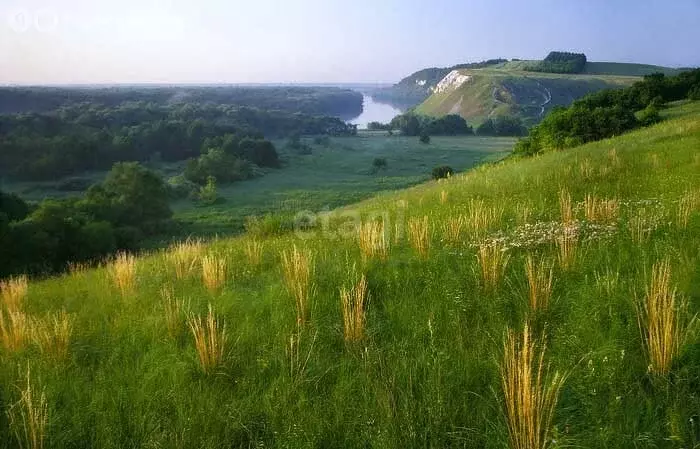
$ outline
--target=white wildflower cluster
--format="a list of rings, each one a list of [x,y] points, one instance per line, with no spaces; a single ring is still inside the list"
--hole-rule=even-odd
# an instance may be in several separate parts
[[[471,245],[475,247],[481,244],[498,245],[505,249],[518,248],[530,248],[555,242],[557,238],[564,236],[577,237],[581,241],[586,241],[602,239],[613,236],[618,230],[616,224],[600,224],[583,221],[576,221],[566,224],[556,221],[528,223],[507,231],[500,231],[487,237],[483,242],[475,243]]]

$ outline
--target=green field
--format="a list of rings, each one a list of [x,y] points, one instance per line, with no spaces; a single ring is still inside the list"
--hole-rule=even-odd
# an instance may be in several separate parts
[[[299,212],[328,210],[363,199],[380,191],[401,189],[428,180],[434,166],[449,165],[457,171],[467,170],[478,164],[503,158],[511,149],[515,139],[508,138],[450,137],[433,137],[429,145],[420,144],[417,137],[388,136],[384,133],[361,132],[357,137],[333,138],[329,146],[312,145],[312,155],[298,155],[286,150],[284,141],[274,142],[286,163],[282,169],[270,170],[262,177],[221,187],[218,192],[224,201],[220,204],[208,207],[200,207],[187,200],[174,204],[175,218],[182,223],[186,232],[198,235],[228,234],[241,232],[247,216],[259,216],[271,213],[293,215]],[[388,167],[375,174],[372,169],[373,159],[386,158]]]
[[[0,352],[0,447],[87,448],[507,448],[509,431],[502,376],[508,376],[504,346],[509,331],[519,340],[527,327],[535,335],[534,362],[541,360],[544,381],[523,389],[526,396],[542,392],[557,371],[565,378],[553,395],[551,426],[543,417],[547,447],[601,449],[656,448],[697,448],[700,442],[700,336],[690,322],[700,308],[700,102],[665,110],[666,121],[652,127],[565,151],[485,165],[448,179],[379,195],[321,216],[315,228],[272,236],[248,235],[172,251],[158,251],[134,260],[29,283],[28,289],[4,290]],[[389,158],[388,177],[412,183],[462,144],[440,150],[420,168],[419,154],[440,148],[438,138],[427,148],[381,150],[369,137],[364,151],[332,149],[295,163],[318,179],[306,191],[319,192],[321,184],[335,184],[329,199],[316,203],[296,193],[288,197],[312,205],[352,198],[349,192],[373,177],[361,172],[377,154]],[[646,306],[651,297],[663,301],[669,338],[661,342],[665,365],[648,356]],[[369,297],[343,309],[340,290],[360,286],[364,274]],[[495,147],[450,162],[461,168],[498,153]],[[267,197],[260,178],[251,184],[248,193]],[[201,331],[199,320],[210,313],[213,332]],[[372,233],[370,223],[382,223],[387,239]],[[528,281],[526,269],[528,257],[539,267]],[[197,352],[195,335],[210,337],[199,347],[213,351]]]
[[[481,163],[498,160],[509,153],[515,141],[511,138],[453,137],[433,137],[429,145],[421,144],[416,137],[387,136],[385,132],[373,132],[361,131],[357,137],[333,137],[328,145],[314,145],[311,139],[304,139],[312,148],[311,155],[299,155],[286,149],[286,140],[274,141],[284,163],[281,169],[267,169],[264,175],[250,180],[218,186],[220,201],[213,206],[202,206],[186,198],[172,203],[177,225],[174,231],[177,237],[225,235],[237,234],[243,231],[247,217],[274,214],[294,215],[300,212],[327,210],[358,201],[378,192],[405,188],[428,180],[435,166],[448,165],[457,171],[467,170]],[[65,192],[56,189],[63,181],[53,182],[37,182],[7,183],[2,185],[3,190],[17,193],[27,200],[38,201],[47,198],[62,198],[78,195],[82,192]],[[149,165],[165,178],[181,174],[185,163]],[[95,183],[101,181],[106,172],[85,173],[80,177]],[[372,169],[374,158],[386,158],[387,168],[375,173]]]

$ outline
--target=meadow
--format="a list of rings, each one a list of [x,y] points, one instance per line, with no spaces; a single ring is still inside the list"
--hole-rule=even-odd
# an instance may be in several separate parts
[[[0,448],[167,447],[236,448],[263,447],[384,448],[692,448],[700,445],[700,344],[696,319],[700,302],[700,102],[675,105],[661,124],[608,140],[528,159],[511,158],[407,189],[380,193],[359,203],[322,213],[301,229],[276,235],[250,233],[236,238],[184,242],[139,258],[124,255],[94,270],[78,266],[64,276],[28,283],[20,277],[2,284],[0,332]],[[323,204],[348,195],[369,176],[351,169],[344,182],[322,150],[304,162],[309,173],[340,187]],[[389,159],[387,178],[417,181],[423,172],[369,147],[360,165],[350,149],[334,163],[367,167],[376,153]],[[433,161],[424,159],[427,170],[437,163],[444,150]]]
[[[221,203],[210,206],[195,205],[187,199],[173,204],[175,219],[181,222],[185,233],[197,235],[231,235],[243,231],[247,217],[272,214],[293,216],[300,212],[329,210],[365,199],[379,192],[402,189],[428,180],[434,166],[447,165],[460,172],[482,163],[492,162],[506,156],[515,142],[512,138],[455,137],[435,136],[428,145],[421,144],[417,137],[387,136],[385,132],[360,131],[357,137],[332,137],[327,145],[314,145],[312,139],[303,139],[311,148],[311,154],[301,155],[286,148],[287,141],[279,140],[274,143],[285,163],[282,169],[267,170],[265,176],[228,185],[218,186]],[[387,167],[376,172],[373,168],[374,158],[386,158]]]

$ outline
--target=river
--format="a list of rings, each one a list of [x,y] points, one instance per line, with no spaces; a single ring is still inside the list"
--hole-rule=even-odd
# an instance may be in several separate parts
[[[382,103],[375,102],[371,96],[364,95],[363,104],[363,113],[359,116],[349,121],[349,123],[359,126],[358,129],[366,129],[368,123],[373,122],[388,123],[396,116],[402,114],[402,111],[390,105]]]

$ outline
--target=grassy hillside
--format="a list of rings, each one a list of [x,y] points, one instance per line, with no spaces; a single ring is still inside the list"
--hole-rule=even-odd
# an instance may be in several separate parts
[[[593,62],[589,61],[586,64],[584,73],[589,74],[619,76],[626,76],[641,77],[655,73],[664,73],[669,76],[677,75],[679,70],[667,67],[653,65],[630,63],[606,62]],[[519,61],[509,61],[494,67],[507,70],[518,71],[526,71],[528,67],[539,62],[534,60],[521,60]]]
[[[606,74],[580,74],[576,75],[540,73],[523,71],[528,61],[517,61],[504,63],[487,69],[458,70],[460,74],[470,77],[469,81],[454,84],[434,93],[415,109],[419,113],[429,115],[459,114],[471,123],[478,124],[495,115],[518,115],[529,125],[536,123],[552,108],[559,105],[566,105],[589,93],[608,88],[624,87],[636,81],[638,77]]]
[[[636,76],[640,77],[656,73],[663,73],[670,77],[678,74],[680,70],[661,66],[641,64],[605,62],[587,62],[585,73],[590,74],[600,74],[622,76]]]
[[[541,354],[543,374],[565,374],[562,387],[551,377],[524,393],[529,395],[554,381],[552,427],[544,437],[555,441],[552,447],[621,448],[692,448],[700,443],[700,341],[696,332],[673,332],[661,349],[668,356],[657,363],[647,355],[645,310],[664,312],[667,328],[682,329],[700,306],[700,103],[678,105],[667,112],[668,121],[624,136],[526,160],[513,159],[405,190],[389,193],[319,216],[297,232],[273,236],[251,235],[204,245],[192,243],[136,259],[124,258],[95,270],[76,269],[66,276],[3,288],[0,336],[0,408],[0,447],[39,447],[25,443],[33,434],[48,447],[146,447],[503,448],[509,446],[504,387],[522,385],[506,361],[526,361],[516,344],[527,331],[540,344],[533,348],[535,362]],[[685,307],[643,308],[650,299]]]

